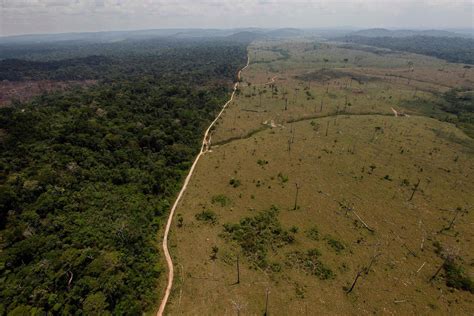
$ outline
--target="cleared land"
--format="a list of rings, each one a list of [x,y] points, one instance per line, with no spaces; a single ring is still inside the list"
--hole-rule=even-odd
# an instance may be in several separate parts
[[[474,190],[474,142],[462,129],[439,119],[451,116],[434,106],[440,95],[454,87],[473,90],[474,71],[430,57],[363,48],[351,49],[306,41],[269,42],[257,42],[249,48],[251,63],[243,74],[243,81],[235,102],[230,104],[212,135],[212,150],[202,157],[177,212],[171,232],[170,243],[175,269],[175,281],[168,312],[172,314],[202,315],[215,314],[262,314],[265,310],[267,292],[269,314],[292,315],[381,313],[386,314],[471,314],[474,310],[473,294],[459,287],[474,273],[473,218]],[[240,269],[240,281],[237,285],[237,261]]]

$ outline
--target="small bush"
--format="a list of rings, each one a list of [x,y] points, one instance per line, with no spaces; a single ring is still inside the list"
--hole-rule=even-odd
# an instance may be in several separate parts
[[[299,230],[297,226],[293,226],[290,228],[290,232],[292,232],[294,234],[298,233]]]
[[[222,207],[224,207],[230,204],[231,203],[231,199],[224,195],[220,194],[220,195],[213,196],[211,201],[213,205],[214,204],[217,204],[221,206]]]
[[[446,274],[446,286],[454,288],[461,290],[468,291],[474,294],[474,282],[467,276],[466,276],[463,268],[455,263],[454,260],[446,260],[443,266]]]
[[[282,184],[288,182],[289,179],[288,176],[284,175],[281,173],[279,173],[277,177],[278,177],[279,180]]]
[[[243,219],[237,224],[224,224],[224,237],[235,241],[239,245],[246,256],[252,263],[261,268],[268,268],[269,265],[266,259],[269,249],[275,249],[294,242],[294,237],[290,232],[283,229],[278,219],[278,209],[275,207],[270,208],[272,209],[261,212],[254,217],[247,217]]]
[[[229,182],[229,184],[235,188],[239,187],[241,185],[241,181],[237,179],[232,178]]]
[[[195,218],[199,221],[201,221],[212,224],[216,224],[217,222],[217,216],[215,212],[209,210],[205,210],[195,215]]]
[[[211,252],[211,257],[210,255],[211,260],[216,260],[217,258],[217,254],[219,250],[219,248],[217,246],[213,246]]]
[[[306,231],[306,235],[309,239],[317,241],[319,240],[319,232],[317,228],[318,227],[313,227]]]
[[[320,280],[332,279],[335,275],[332,270],[323,264],[319,259],[321,253],[316,249],[310,249],[305,253],[298,251],[292,252],[288,254],[286,262],[288,266],[295,267],[303,270],[308,274],[317,276]]]
[[[263,167],[263,166],[268,164],[269,163],[268,161],[259,159],[257,162],[257,164]]]
[[[335,252],[339,254],[341,252],[345,249],[345,247],[343,243],[329,236],[326,236],[325,238],[328,244]]]

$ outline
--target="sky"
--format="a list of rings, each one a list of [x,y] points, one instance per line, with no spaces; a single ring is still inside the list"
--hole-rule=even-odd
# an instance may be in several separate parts
[[[0,0],[0,36],[26,34],[148,29],[165,28],[225,28],[256,27],[275,28],[282,27],[315,28],[347,27],[364,28],[374,27],[435,29],[458,28],[473,28],[474,14],[474,0],[469,0]]]

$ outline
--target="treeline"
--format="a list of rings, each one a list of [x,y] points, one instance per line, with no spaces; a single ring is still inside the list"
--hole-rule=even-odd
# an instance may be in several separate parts
[[[440,120],[449,122],[454,124],[465,132],[469,137],[474,138],[474,92],[467,89],[455,88],[441,94],[437,95],[436,99],[416,98],[403,101],[400,105],[408,109]]]
[[[56,76],[67,67],[85,67],[88,74],[97,73],[102,80],[94,87],[44,95],[28,103],[0,109],[0,258],[0,315],[50,314],[55,315],[139,315],[152,308],[158,298],[157,280],[165,268],[160,265],[157,233],[172,200],[199,147],[203,131],[227,98],[237,70],[246,63],[246,46],[241,44],[216,43],[191,46],[187,43],[173,48],[174,54],[163,53],[156,56],[122,55],[118,64],[110,57],[89,57],[72,61],[52,61],[33,68],[35,76]],[[21,78],[30,66],[17,67],[9,73]]]
[[[466,91],[462,89],[452,89],[442,95],[442,99],[439,103],[439,107],[446,112],[454,115],[454,117],[450,117],[446,118],[446,120],[457,125],[459,127],[463,129],[470,137],[474,138],[474,91]]]
[[[0,60],[0,80],[18,81],[25,80],[58,80],[62,81],[71,80],[123,80],[137,79],[147,76],[157,79],[163,78],[167,80],[179,76],[185,76],[198,84],[207,82],[217,76],[223,75],[227,77],[232,76],[235,69],[228,64],[229,59],[241,58],[245,53],[242,48],[236,44],[221,41],[209,42],[201,42],[173,41],[166,45],[153,41],[149,44],[138,42],[133,47],[128,44],[118,45],[114,51],[104,50],[95,50],[91,56],[82,57],[80,52],[70,51],[68,55],[71,58],[50,60],[50,55],[55,56],[54,50],[50,49],[46,51],[39,60],[31,60],[15,58]],[[93,44],[94,48],[98,44]]]
[[[446,61],[459,63],[474,64],[474,40],[469,38],[447,37],[415,36],[398,38],[396,37],[376,37],[354,36],[349,36],[342,39],[343,42],[360,44],[384,48],[399,51],[403,51],[431,56],[446,60]]]

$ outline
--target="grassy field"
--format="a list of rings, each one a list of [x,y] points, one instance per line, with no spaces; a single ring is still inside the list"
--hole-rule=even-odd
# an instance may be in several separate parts
[[[474,71],[426,56],[396,53],[363,47],[352,49],[338,47],[336,43],[318,43],[301,40],[257,42],[248,49],[252,64],[243,74],[243,84],[236,101],[230,105],[212,136],[212,150],[200,162],[175,219],[170,243],[176,269],[176,280],[168,312],[173,315],[235,315],[239,309],[242,315],[262,315],[266,305],[270,315],[362,314],[472,314],[474,310],[474,295],[468,291],[474,271],[473,225],[474,183],[474,140],[454,125],[438,119],[451,116],[433,105],[441,94],[455,87],[473,89]],[[237,284],[237,269],[241,274]]]

